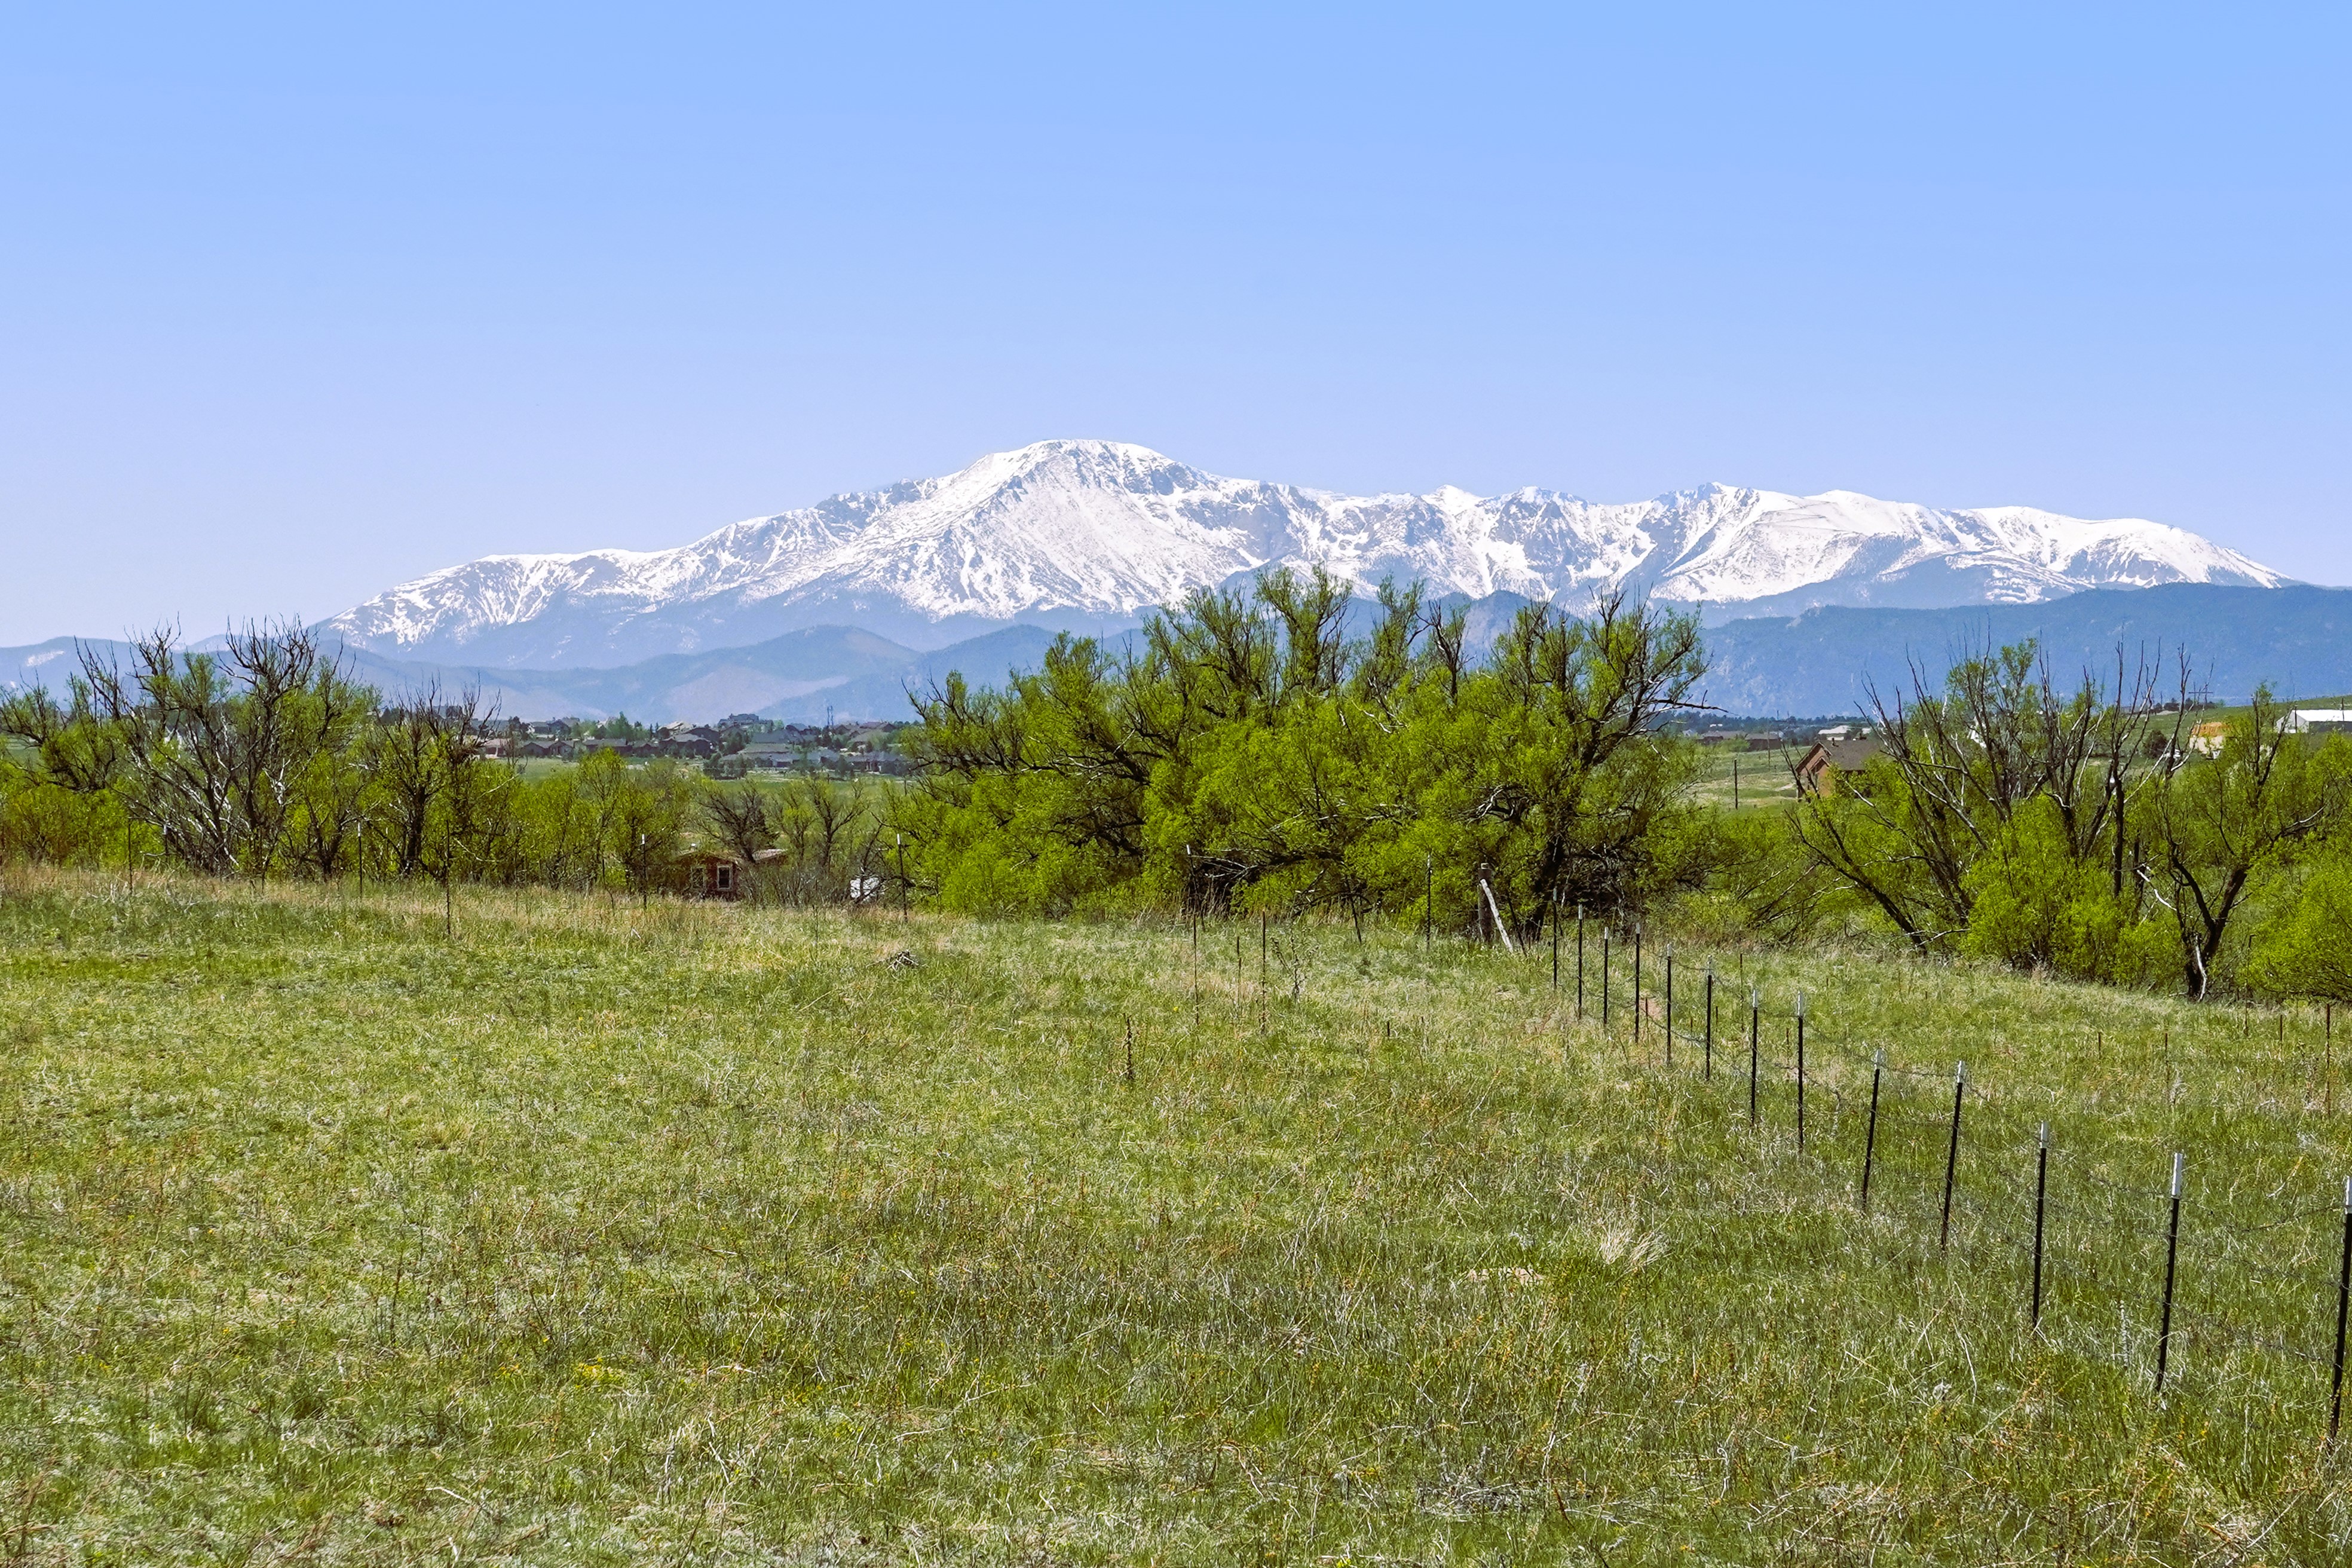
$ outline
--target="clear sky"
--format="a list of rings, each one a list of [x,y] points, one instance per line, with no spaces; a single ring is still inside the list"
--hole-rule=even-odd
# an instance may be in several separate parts
[[[0,25],[0,643],[274,613],[319,617],[426,570],[491,552],[660,546],[840,490],[952,470],[981,453],[1057,435],[1132,439],[1214,471],[1362,491],[1543,485],[1622,500],[1707,481],[2161,519],[2209,534],[2306,580],[2352,583],[2344,468],[2352,359],[2344,9],[2031,6],[826,7],[36,6],[8,3]]]

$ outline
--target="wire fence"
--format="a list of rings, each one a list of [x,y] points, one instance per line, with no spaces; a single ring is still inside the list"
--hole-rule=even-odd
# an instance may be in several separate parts
[[[2330,1446],[2340,1431],[2347,1327],[2352,1325],[2352,1179],[2345,1179],[2341,1202],[2244,1190],[2228,1176],[2217,1196],[2193,1194],[2183,1183],[2183,1154],[2173,1152],[2168,1184],[2120,1181],[2068,1135],[2075,1121],[2107,1121],[2088,1108],[2121,1080],[2103,1079],[2087,1090],[2005,1071],[1990,1078],[1963,1066],[1920,1068],[1828,1028],[1800,990],[1792,1006],[1768,1005],[1760,986],[1722,984],[1713,963],[1695,982],[1672,952],[1645,953],[1640,930],[1578,929],[1573,948],[1563,945],[1563,919],[1551,931],[1551,980],[1566,1012],[1624,1038],[1630,1063],[1720,1082],[1733,1097],[1731,1115],[1792,1132],[1795,1156],[1826,1176],[1843,1160],[1861,1210],[1932,1230],[1937,1250],[1963,1257],[2005,1254],[2019,1266],[2037,1335],[2049,1317],[2112,1312],[2118,1340],[2103,1354],[2126,1368],[2153,1348],[2155,1392],[2163,1393],[2176,1348],[2224,1343],[2324,1378]],[[2041,1116],[2029,1156],[1988,1169],[1984,1118],[2013,1140],[2020,1114]],[[1269,921],[1259,919],[1256,1007],[1264,1028],[1273,992]],[[1231,960],[1239,981],[1247,959],[1244,932],[1234,929]],[[2168,1069],[2167,1106],[2178,1104],[2180,1079]],[[2240,1035],[2252,1035],[2252,1016],[2237,1020]],[[1288,974],[1294,1001],[1304,971]]]
[[[2340,1431],[2347,1327],[2352,1325],[2352,1176],[2343,1180],[2341,1199],[2224,1187],[2214,1196],[2189,1190],[2184,1152],[2170,1152],[2168,1182],[2140,1184],[2102,1171],[2071,1132],[2096,1113],[2082,1110],[2079,1091],[2008,1073],[1988,1079],[1961,1064],[1922,1068],[1829,1028],[1800,991],[1792,1005],[1769,1005],[1760,988],[1724,986],[1711,963],[1696,983],[1672,954],[1644,953],[1638,927],[1628,942],[1617,931],[1578,931],[1572,973],[1563,973],[1559,931],[1553,932],[1553,985],[1575,992],[1575,1016],[1624,1037],[1629,1053],[1660,1070],[1724,1082],[1734,1115],[1761,1124],[1769,1116],[1793,1136],[1796,1156],[1823,1169],[1845,1160],[1861,1208],[1934,1230],[1939,1249],[1957,1240],[2011,1255],[2029,1279],[2034,1331],[2052,1315],[2094,1307],[2127,1327],[2145,1321],[2155,1356],[2154,1388],[2162,1394],[2177,1346],[2220,1342],[2302,1366],[2325,1383],[2327,1443]],[[1990,1169],[1981,1132],[1971,1138],[1971,1118],[1990,1117],[2013,1141],[2020,1113],[2037,1117],[2033,1144]]]

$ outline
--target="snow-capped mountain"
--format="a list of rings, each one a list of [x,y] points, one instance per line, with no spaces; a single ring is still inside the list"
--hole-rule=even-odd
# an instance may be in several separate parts
[[[1014,620],[1092,628],[1124,623],[1192,589],[1277,564],[1320,564],[1367,586],[1388,575],[1477,597],[1501,589],[1576,608],[1616,583],[1657,598],[1784,616],[1818,605],[1928,606],[2038,601],[2085,589],[2185,582],[2277,587],[2281,574],[2189,532],[2143,520],[2080,521],[2021,507],[1950,511],[1837,490],[1809,498],[1716,485],[1630,503],[1595,503],[1537,488],[1486,499],[1457,489],[1367,497],[1210,475],[1137,445],[1059,439],[986,457],[954,475],[835,497],[814,507],[737,523],[671,551],[489,556],[400,585],[329,622],[350,644],[385,655],[520,668],[617,666],[660,654],[752,644],[810,625],[854,625],[916,647],[936,647]]]

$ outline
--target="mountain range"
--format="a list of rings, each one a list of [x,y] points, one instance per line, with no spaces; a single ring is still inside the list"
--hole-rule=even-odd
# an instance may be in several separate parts
[[[2116,645],[2188,647],[2214,690],[2241,695],[2261,680],[2298,695],[2352,689],[2352,592],[2291,585],[2278,573],[2189,532],[2143,520],[2084,521],[2020,507],[1949,510],[1836,491],[1808,497],[1715,485],[1629,503],[1597,503],[1536,488],[1485,499],[1459,489],[1368,497],[1211,475],[1136,445],[1063,439],[989,456],[953,475],[835,497],[814,507],[738,523],[669,551],[490,556],[402,584],[323,623],[359,676],[389,693],[476,688],[505,715],[708,720],[740,711],[792,720],[908,716],[908,695],[956,668],[982,683],[1034,665],[1057,628],[1122,641],[1144,615],[1200,587],[1236,584],[1272,565],[1321,566],[1366,589],[1391,575],[1470,607],[1481,644],[1523,603],[1546,600],[1575,613],[1612,586],[1703,612],[1713,663],[1707,700],[1735,714],[1811,714],[1852,710],[1871,683],[1889,687],[1916,658],[1936,674],[1961,647],[2040,635],[2061,667],[2111,662]],[[73,638],[0,651],[0,689],[58,682],[73,663]]]
[[[1501,592],[1580,609],[1610,586],[1707,609],[1708,619],[1785,616],[1824,605],[1917,607],[2039,602],[2087,589],[2180,583],[2275,588],[2281,574],[2196,534],[2143,519],[2084,521],[2021,507],[1948,510],[1834,490],[1809,498],[1717,484],[1630,503],[1600,503],[1532,487],[1489,498],[1454,489],[1369,497],[1208,474],[1138,445],[1057,439],[985,457],[955,474],[832,498],[814,506],[736,523],[672,550],[488,556],[396,586],[326,623],[349,647],[383,657],[520,671],[608,668],[766,642],[787,633],[846,625],[914,650],[931,650],[1014,624],[1111,632],[1185,595],[1279,565],[1320,565],[1364,587],[1390,575],[1475,600]]]

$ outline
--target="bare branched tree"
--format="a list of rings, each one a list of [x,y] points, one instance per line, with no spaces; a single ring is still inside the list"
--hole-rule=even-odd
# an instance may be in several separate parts
[[[469,689],[450,698],[436,681],[410,693],[381,714],[367,737],[362,762],[383,806],[394,871],[404,877],[430,876],[441,881],[455,874],[455,861],[470,839],[492,782],[486,775],[488,716],[478,689]]]
[[[260,624],[231,635],[222,654],[186,652],[175,628],[163,627],[132,640],[129,669],[91,645],[81,647],[70,706],[62,708],[43,696],[9,704],[4,722],[34,743],[52,778],[79,790],[117,789],[132,816],[153,826],[173,858],[206,874],[267,876],[284,851],[304,784],[321,759],[342,752],[373,700],[309,629],[294,622]]]
[[[1815,860],[1870,900],[1916,945],[1942,946],[1968,926],[1974,900],[1969,875],[2030,802],[2045,801],[2054,809],[2070,864],[2097,861],[2109,868],[2113,893],[2126,892],[2126,847],[2133,793],[2160,788],[2161,779],[2140,764],[2152,737],[2179,723],[2181,708],[2161,703],[2157,663],[2144,655],[2135,669],[2119,648],[2114,686],[2087,671],[2072,689],[2061,689],[2038,646],[2031,642],[1996,650],[1965,649],[1937,691],[1915,660],[1907,693],[1868,689],[1868,701],[1883,742],[1882,784],[1860,778],[1828,799],[1801,783],[1798,834]]]
[[[775,816],[769,791],[747,779],[731,788],[711,790],[701,801],[701,812],[711,829],[723,845],[747,866],[752,864],[758,853],[774,847]]]
[[[2210,994],[2213,961],[2259,877],[2290,849],[2342,817],[2348,782],[2329,767],[2327,755],[2290,732],[2291,713],[2264,689],[2257,691],[2248,712],[2228,723],[2216,754],[2200,759],[2176,748],[2167,754],[2158,802],[2162,864],[2149,880],[2162,882],[2169,891],[2158,895],[2180,930],[2186,986],[2193,998]]]

